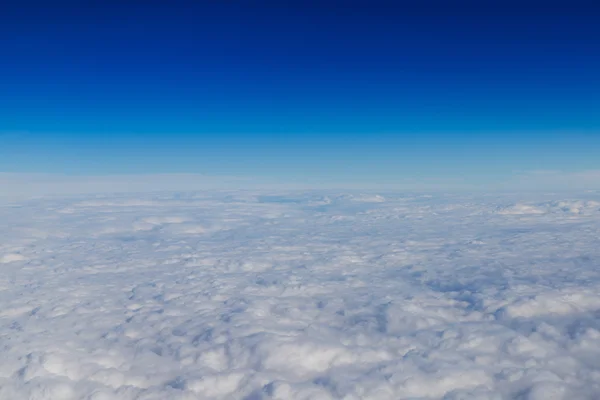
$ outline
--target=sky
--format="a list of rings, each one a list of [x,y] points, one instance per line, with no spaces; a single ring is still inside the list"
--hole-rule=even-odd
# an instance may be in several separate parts
[[[506,180],[518,175],[545,172],[583,174],[600,169],[600,6],[525,6],[455,3],[451,6],[431,2],[409,7],[403,2],[312,1],[300,2],[161,2],[155,1],[53,2],[12,2],[3,3],[0,15],[0,172],[14,174],[62,174],[72,176],[158,174],[198,174],[299,182],[392,183],[414,180],[484,184]]]

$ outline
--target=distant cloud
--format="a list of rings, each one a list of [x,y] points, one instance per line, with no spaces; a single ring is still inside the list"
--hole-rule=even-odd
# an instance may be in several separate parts
[[[25,197],[55,195],[67,195],[78,194],[136,192],[201,190],[212,189],[224,189],[238,187],[251,187],[253,180],[245,178],[225,176],[219,177],[196,174],[167,174],[96,176],[75,176],[56,174],[0,173],[0,196],[9,197]]]
[[[544,170],[536,170],[517,175],[512,179],[503,184],[502,188],[510,189],[529,190],[555,190],[559,191],[566,190],[600,190],[600,170],[590,170],[571,172]]]
[[[244,190],[265,189],[282,190],[337,189],[383,190],[438,191],[468,190],[473,188],[459,181],[451,180],[410,179],[388,184],[357,182],[331,182],[319,180],[277,180],[265,178],[261,178],[226,176],[211,176],[199,174],[158,174],[83,176],[77,176],[57,174],[25,173],[0,173],[0,197],[28,197],[104,193],[124,193],[164,191],[235,190],[239,189]]]
[[[538,170],[517,174],[504,182],[474,183],[461,179],[405,179],[387,183],[345,182],[331,182],[315,180],[279,180],[264,178],[225,176],[213,176],[198,174],[159,174],[79,176],[56,174],[28,173],[0,173],[0,197],[14,198],[65,195],[104,193],[124,193],[172,191],[231,190],[248,190],[263,189],[284,190],[333,189],[430,192],[440,191],[451,192],[514,191],[573,191],[600,190],[600,170],[592,170],[573,172]]]

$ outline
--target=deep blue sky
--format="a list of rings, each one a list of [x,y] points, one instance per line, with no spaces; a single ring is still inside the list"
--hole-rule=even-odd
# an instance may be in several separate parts
[[[344,181],[391,181],[407,178],[461,178],[482,181],[505,177],[522,170],[600,170],[600,7],[570,2],[569,8],[545,5],[518,7],[502,2],[456,3],[451,6],[430,2],[418,8],[398,2],[319,1],[277,2],[200,1],[194,2],[140,1],[41,2],[9,1],[0,8],[0,171],[88,174],[183,172],[303,179],[321,178]]]

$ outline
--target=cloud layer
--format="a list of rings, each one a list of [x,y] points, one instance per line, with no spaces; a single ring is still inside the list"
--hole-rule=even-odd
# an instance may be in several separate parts
[[[295,192],[244,191],[133,195],[100,195],[1,203],[0,218],[6,228],[0,232],[0,342],[3,346],[0,367],[0,399],[373,399],[596,399],[600,393],[600,270],[600,199],[594,194],[534,197],[341,193],[329,191]]]

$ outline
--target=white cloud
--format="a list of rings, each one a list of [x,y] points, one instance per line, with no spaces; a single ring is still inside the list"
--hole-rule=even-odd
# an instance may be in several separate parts
[[[578,399],[597,399],[600,392],[600,320],[597,313],[600,308],[600,201],[599,194],[512,196],[365,194],[361,192],[277,192],[254,192],[100,195],[30,200],[0,205],[0,337],[3,341],[0,368],[0,400],[9,399],[269,399]]]

